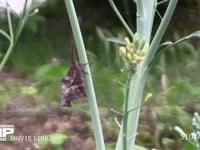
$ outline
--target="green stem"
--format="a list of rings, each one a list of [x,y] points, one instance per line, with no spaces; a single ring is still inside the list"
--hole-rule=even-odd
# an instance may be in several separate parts
[[[170,20],[172,16],[176,6],[176,4],[178,0],[171,0],[166,11],[166,12],[153,40],[151,45],[144,62],[143,63],[139,68],[139,72],[138,73],[140,77],[136,81],[135,83],[132,82],[131,86],[135,86],[135,87],[130,93],[130,101],[131,99],[133,100],[129,102],[131,103],[128,105],[134,108],[135,107],[141,105],[142,96],[145,83],[146,80],[148,75],[149,70],[148,67],[150,60],[150,56],[154,56],[153,55],[159,45],[162,38],[166,30]],[[130,114],[128,122],[128,131],[133,131],[136,135],[138,123],[139,117],[140,108],[136,110],[134,111],[136,112]],[[134,144],[135,140],[135,138],[133,138],[131,143],[129,144]],[[134,123],[134,127],[132,126]],[[153,45],[153,50],[152,48]]]
[[[134,34],[133,33],[124,19],[118,10],[113,1],[114,0],[109,0],[110,3],[114,11],[123,25],[127,31],[130,35],[132,38]]]
[[[7,13],[8,21],[10,36],[10,44],[8,50],[7,50],[5,55],[2,60],[0,64],[0,74],[11,53],[14,48],[14,47],[16,44],[24,26],[29,16],[29,14],[31,10],[32,9],[28,9],[28,11],[26,12],[24,12],[27,4],[27,0],[25,2],[23,14],[24,13],[26,14],[23,16],[21,16],[20,21],[18,25],[16,34],[14,37],[14,34],[12,24],[12,20],[10,14],[10,10],[8,9],[11,9],[7,7]],[[34,0],[32,2],[33,5]]]
[[[137,0],[136,5],[137,3],[137,32],[140,36],[141,37],[145,38],[146,42],[149,43],[151,36],[152,27],[155,13],[156,9],[156,0],[147,0],[149,1],[143,0]]]
[[[132,29],[133,27],[133,26],[131,18],[130,10],[130,6],[128,2],[130,0],[123,0],[124,9],[126,16],[127,22]]]
[[[129,95],[130,83],[131,79],[129,76],[128,78],[125,91],[125,96],[124,101],[125,99],[124,105],[123,120],[123,125],[122,123],[123,131],[123,149],[126,150],[127,148],[127,123],[129,111],[128,108],[128,101]]]
[[[170,0],[170,2],[167,9],[165,14],[157,31],[152,41],[149,49],[147,55],[143,64],[144,65],[146,66],[153,58],[159,45],[166,30],[173,14],[177,4],[178,0]]]
[[[141,105],[141,104],[143,93],[145,83],[148,76],[149,70],[148,66],[151,61],[152,60],[155,53],[165,32],[173,13],[176,6],[178,0],[171,0],[164,16],[153,40],[148,51],[144,61],[142,64],[138,65],[136,75],[132,77],[130,85],[129,98],[128,105],[128,109],[131,110]],[[137,131],[139,118],[140,108],[139,108],[132,111],[130,112],[128,116],[127,125],[127,138],[129,139],[127,145],[127,150],[133,150],[133,145],[135,144],[135,140]],[[121,129],[120,132],[117,143],[116,148],[116,150],[122,150],[122,142],[123,132]],[[149,34],[145,35],[142,34],[146,33],[142,31],[144,30],[145,26],[143,25],[143,30],[142,29],[140,29],[141,34],[144,36],[147,41]],[[145,22],[146,21],[142,22],[145,23]]]
[[[0,64],[0,74],[4,66],[12,51],[14,46],[14,38],[13,31],[12,22],[10,14],[10,8],[7,7],[7,15],[9,28],[10,36],[10,44],[8,49]]]
[[[72,0],[65,0],[65,3],[68,14],[70,21],[74,37],[76,46],[78,51],[78,55],[79,57],[80,63],[85,64],[87,64],[83,66],[84,68],[84,72],[88,72],[87,73],[85,76],[86,82],[87,94],[89,106],[91,113],[92,125],[96,142],[96,149],[99,150],[105,150],[105,146],[103,136],[101,124],[96,99],[92,78],[89,66],[85,48],[80,29],[74,6]]]
[[[26,0],[24,5],[23,12],[22,16],[21,17],[16,31],[15,42],[15,44],[18,40],[20,36],[26,22],[29,16],[30,12],[32,9],[31,8],[27,10],[26,11],[27,3],[28,0]],[[33,5],[35,0],[33,0],[31,4],[31,7]]]

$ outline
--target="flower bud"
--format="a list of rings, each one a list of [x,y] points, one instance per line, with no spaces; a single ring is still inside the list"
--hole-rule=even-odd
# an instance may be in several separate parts
[[[130,61],[132,58],[131,53],[127,53],[127,57]]]
[[[129,46],[126,47],[126,48],[128,52],[133,53],[133,48]]]
[[[125,40],[124,38],[126,46],[130,46],[131,45],[130,41],[128,37],[125,37]]]
[[[121,57],[125,57],[126,55],[126,51],[125,47],[120,47],[119,49],[119,53]]]

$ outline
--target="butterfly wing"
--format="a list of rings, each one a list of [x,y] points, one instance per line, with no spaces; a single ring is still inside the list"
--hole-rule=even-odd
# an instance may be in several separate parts
[[[72,60],[72,64],[67,74],[61,81],[61,100],[62,106],[66,106],[71,107],[71,103],[73,100],[77,100],[86,97],[86,91],[84,77],[83,71],[81,65],[78,64],[78,62],[74,60],[73,62]]]

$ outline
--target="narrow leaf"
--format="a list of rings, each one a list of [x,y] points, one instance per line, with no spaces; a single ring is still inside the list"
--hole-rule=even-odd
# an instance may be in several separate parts
[[[107,38],[107,41],[112,42],[119,44],[125,45],[125,41],[123,39],[115,37],[110,37],[112,38]]]
[[[186,40],[190,39],[194,37],[200,37],[200,31],[195,31],[197,32],[194,32],[184,37],[173,43],[174,42],[168,41],[170,42],[166,42],[160,45],[166,47],[162,49],[158,48],[158,50],[156,51],[158,51],[155,55],[156,58],[158,54],[159,56],[161,54],[169,48],[174,46]]]
[[[195,31],[197,32],[194,32],[184,37],[170,45],[170,47],[171,47],[180,43],[186,40],[190,39],[194,37],[200,37],[200,31]]]
[[[133,148],[135,150],[148,150],[146,148],[138,145],[134,145]]]
[[[173,42],[169,41],[162,44],[160,46],[157,50],[157,51],[154,57],[150,63],[149,66],[150,69],[155,63],[158,59],[160,55],[170,48],[180,43],[185,41],[186,40],[190,39],[194,37],[199,37],[200,39],[200,31],[195,31],[197,32],[194,32],[180,39],[175,42]]]
[[[10,37],[4,30],[0,29],[0,34],[1,34],[5,37],[10,41]]]

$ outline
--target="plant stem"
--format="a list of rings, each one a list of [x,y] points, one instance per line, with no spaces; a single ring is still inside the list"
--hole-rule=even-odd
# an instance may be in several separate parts
[[[15,39],[15,44],[17,42],[19,37],[26,22],[29,16],[31,9],[31,8],[27,10],[26,11],[27,3],[28,0],[26,0],[24,5],[23,12],[22,16],[21,17],[18,25],[16,34]],[[35,0],[33,0],[31,4],[31,7],[33,5]]]
[[[131,78],[129,75],[126,85],[125,94],[125,98],[124,98],[125,100],[124,105],[123,120],[122,129],[123,127],[123,149],[126,150],[127,148],[127,123],[129,111],[128,108],[128,102],[130,85]]]
[[[23,13],[25,13],[25,15],[23,16],[21,16],[20,21],[18,25],[16,35],[14,35],[12,24],[12,20],[10,14],[10,9],[7,5],[7,13],[8,21],[10,36],[10,44],[8,50],[7,50],[5,55],[2,60],[0,64],[0,74],[2,70],[9,57],[11,53],[14,48],[15,45],[18,40],[18,38],[19,38],[23,28],[29,16],[29,14],[31,10],[32,9],[28,9],[28,10],[29,11],[25,12],[25,9],[27,5],[27,0],[25,2],[25,3],[23,11]],[[33,5],[33,2],[36,0],[33,0],[32,3]]]
[[[136,5],[137,3],[137,32],[140,36],[141,37],[145,38],[146,42],[148,43],[150,42],[152,27],[155,13],[156,9],[156,1],[158,0],[147,0],[149,1],[143,0],[137,0]]]
[[[85,74],[86,84],[87,94],[89,106],[91,113],[92,125],[96,142],[96,149],[99,150],[105,150],[105,146],[103,136],[101,124],[96,99],[92,78],[89,66],[85,48],[81,33],[80,28],[76,14],[73,2],[72,0],[65,0],[65,3],[68,14],[70,21],[74,37],[76,46],[78,51],[78,55],[79,57],[80,63],[85,64],[87,64],[83,66],[84,68],[84,72],[87,72],[86,76]]]
[[[0,74],[6,62],[12,51],[14,47],[14,38],[13,31],[12,22],[10,14],[10,8],[7,7],[7,15],[9,28],[10,34],[10,39],[9,37],[10,41],[10,44],[8,49],[4,57],[3,58],[3,59],[0,64]]]
[[[134,34],[133,33],[124,19],[118,10],[113,1],[114,0],[109,0],[109,1],[111,5],[111,6],[119,19],[127,31],[132,38]]]
[[[132,78],[130,82],[130,87],[128,105],[128,110],[133,110],[131,109],[139,107],[133,111],[129,113],[127,123],[127,137],[128,141],[127,146],[127,150],[133,150],[133,145],[135,144],[135,140],[138,126],[140,107],[142,99],[144,87],[146,80],[148,76],[149,70],[148,66],[152,59],[158,47],[171,18],[175,8],[178,0],[171,0],[166,11],[164,16],[154,38],[146,55],[144,62],[143,62],[137,66],[137,71],[136,73]],[[149,31],[150,29],[151,31],[151,25],[152,21],[150,21],[150,20],[146,22],[149,22],[150,28],[149,26],[145,24],[140,26],[138,30],[139,35],[143,37],[148,41],[149,37],[149,33],[152,31],[144,32],[146,30],[145,26],[147,26]],[[123,132],[121,128],[116,147],[116,150],[122,150],[122,143]],[[139,16],[139,18],[142,24],[142,22],[141,18],[145,19],[145,17],[143,16]],[[137,8],[144,9],[144,2],[141,7],[137,6],[139,7]],[[141,10],[144,12],[148,12],[148,10]],[[142,13],[139,15],[144,15],[147,13]],[[147,21],[143,20],[143,24]],[[148,17],[152,17],[155,15],[152,15]],[[137,2],[141,2],[142,1],[138,0]],[[136,3],[139,4],[141,3]]]
[[[127,21],[127,22],[132,29],[133,29],[133,26],[131,18],[130,10],[130,6],[128,1],[130,0],[123,0],[124,9]]]
[[[147,56],[143,64],[144,65],[150,64],[149,63],[153,58],[159,45],[164,34],[167,28],[173,14],[177,4],[178,0],[170,0],[170,2],[167,9],[165,14],[157,31],[151,43],[149,50],[147,54]]]

